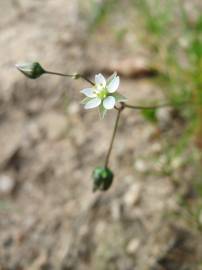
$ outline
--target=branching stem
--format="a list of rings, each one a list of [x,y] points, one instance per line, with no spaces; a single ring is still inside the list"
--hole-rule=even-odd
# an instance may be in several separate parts
[[[133,105],[125,103],[124,102],[124,107],[127,108],[138,110],[145,109],[154,109],[166,107],[170,107],[172,105],[168,103],[156,105],[150,106],[143,106]]]
[[[117,107],[116,106],[117,112],[118,110],[117,115],[113,131],[109,147],[107,153],[105,161],[105,166],[107,169],[109,162],[109,160],[111,153],[114,141],[118,127],[118,125],[121,113],[125,107],[123,102],[122,104],[121,102],[121,107]]]
[[[45,71],[45,74],[54,75],[60,76],[74,78],[72,79],[77,79],[81,78],[89,83],[94,86],[95,84],[89,79],[83,75],[81,74],[65,74],[57,72],[47,71]]]

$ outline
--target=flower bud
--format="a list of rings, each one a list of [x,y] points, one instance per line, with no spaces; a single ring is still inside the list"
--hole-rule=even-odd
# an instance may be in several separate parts
[[[112,171],[108,168],[104,167],[99,167],[95,168],[92,175],[93,179],[93,191],[99,190],[104,191],[108,190],[110,187],[113,181],[113,175]]]
[[[45,73],[45,71],[38,62],[35,62],[31,63],[27,63],[17,64],[16,66],[18,70],[22,72],[25,76],[31,79],[35,79],[40,77],[41,75]]]

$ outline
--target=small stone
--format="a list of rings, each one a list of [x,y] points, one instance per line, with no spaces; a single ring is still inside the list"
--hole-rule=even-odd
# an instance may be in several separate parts
[[[68,113],[71,115],[77,114],[79,112],[79,108],[80,108],[78,103],[75,102],[71,102],[68,107]]]
[[[148,169],[145,161],[141,159],[137,159],[135,162],[135,169],[139,172],[143,173],[147,171]]]
[[[66,45],[71,45],[75,38],[73,34],[71,32],[67,32],[67,31],[63,33],[62,34],[60,37],[60,41]]]
[[[133,255],[136,253],[140,245],[140,240],[136,238],[133,239],[129,242],[126,250],[128,254]]]
[[[139,203],[141,195],[141,191],[142,185],[138,183],[134,184],[132,184],[134,185],[130,187],[129,191],[125,194],[124,198],[124,202],[127,207],[132,207],[137,204]]]
[[[15,179],[7,175],[1,175],[0,178],[0,195],[9,195],[13,192],[16,185],[16,183]]]

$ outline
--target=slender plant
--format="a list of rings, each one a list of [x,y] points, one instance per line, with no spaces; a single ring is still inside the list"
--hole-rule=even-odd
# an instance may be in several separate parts
[[[167,103],[156,105],[149,106],[133,105],[127,103],[127,98],[117,92],[120,82],[120,78],[115,71],[107,80],[101,73],[95,75],[95,82],[91,81],[90,79],[83,75],[78,73],[72,74],[66,74],[45,70],[37,61],[32,63],[25,63],[16,65],[17,69],[23,73],[27,77],[31,79],[36,79],[43,75],[53,75],[67,77],[74,79],[82,79],[89,83],[91,87],[86,88],[80,91],[86,96],[81,102],[86,110],[91,109],[98,107],[99,109],[100,117],[104,118],[108,110],[115,109],[117,114],[113,130],[112,135],[106,155],[103,166],[96,167],[93,171],[92,175],[93,179],[93,191],[99,190],[104,191],[109,189],[113,181],[114,175],[109,166],[110,157],[113,147],[118,128],[118,126],[122,112],[126,109],[141,110],[153,110],[164,107],[171,106],[171,104]]]

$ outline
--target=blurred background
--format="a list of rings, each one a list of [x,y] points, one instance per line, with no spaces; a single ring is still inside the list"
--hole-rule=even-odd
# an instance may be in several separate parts
[[[1,58],[0,111],[0,270],[47,270],[52,269],[71,270],[76,269],[111,270],[202,270],[202,174],[201,170],[202,124],[202,0],[84,0],[45,0],[0,0],[0,54]],[[38,60],[47,70],[68,73],[81,72],[93,80],[96,73],[101,72],[108,76],[116,70],[121,78],[120,93],[127,97],[129,103],[136,105],[150,105],[168,102],[173,106],[159,109],[136,111],[127,109],[123,112],[109,166],[115,174],[114,182],[110,190],[104,193],[92,193],[92,170],[103,163],[109,143],[115,118],[115,111],[110,111],[104,120],[100,120],[97,110],[85,111],[80,103],[83,97],[79,91],[88,86],[86,82],[51,76],[44,76],[37,80],[28,80],[14,68],[15,63]]]

